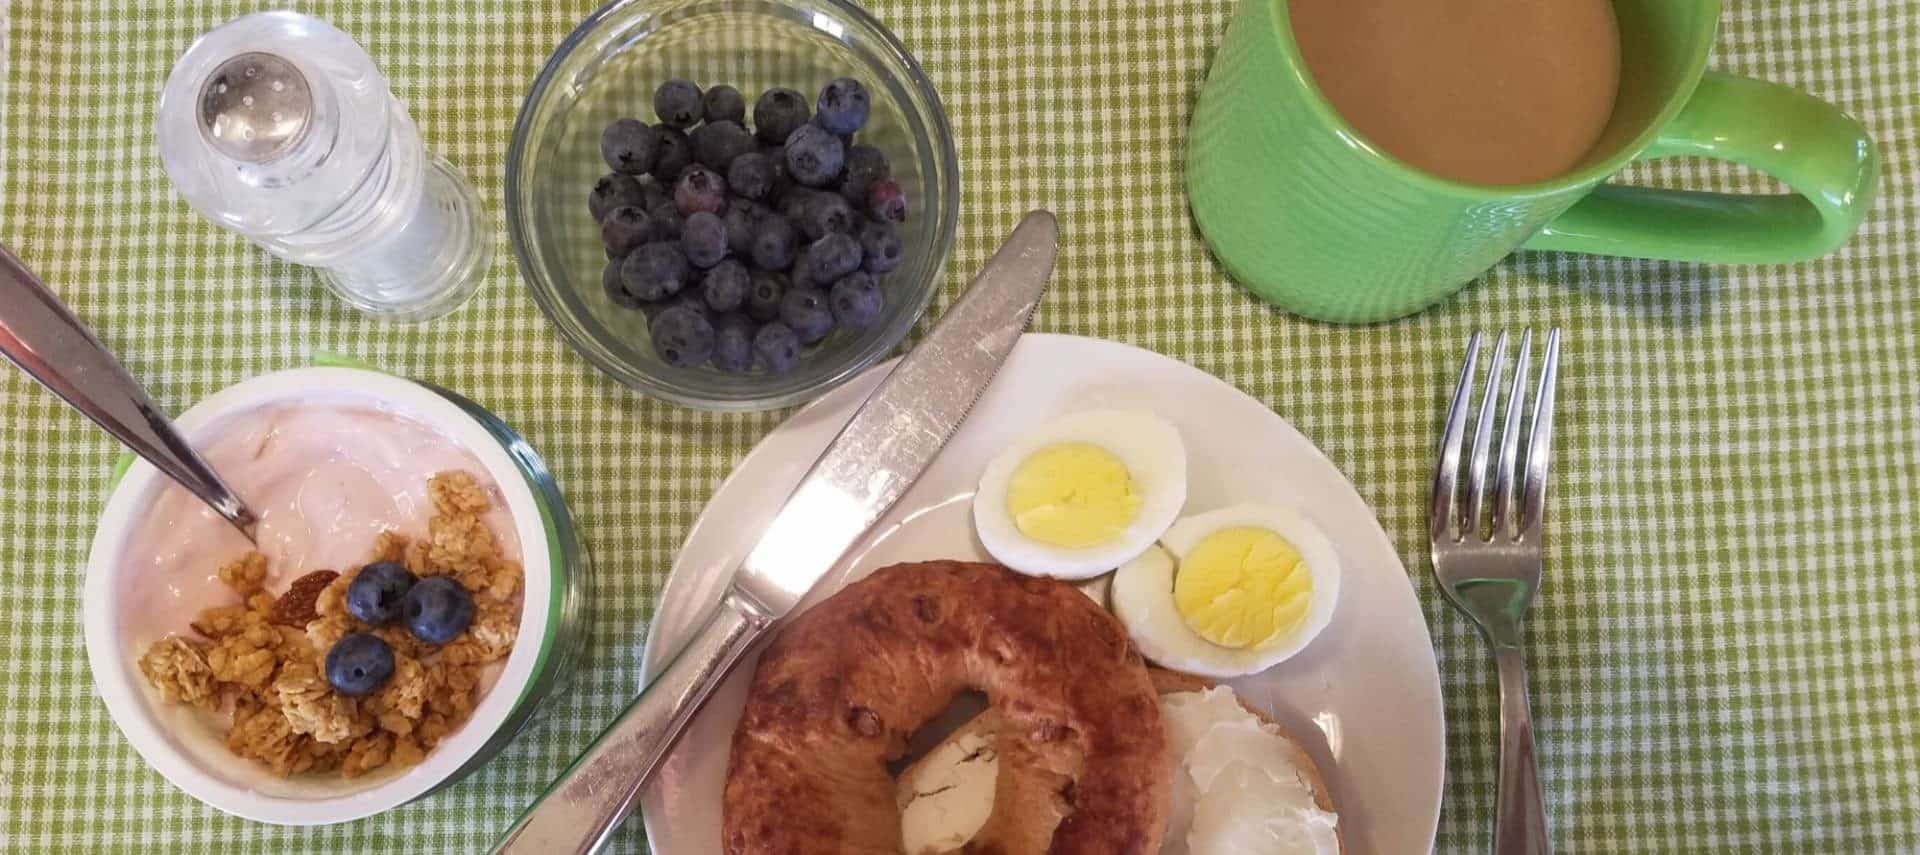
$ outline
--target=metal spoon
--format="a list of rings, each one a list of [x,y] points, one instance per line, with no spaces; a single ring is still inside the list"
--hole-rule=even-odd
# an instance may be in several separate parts
[[[138,383],[94,335],[9,249],[0,245],[0,352],[25,372],[215,510],[253,542],[256,517],[189,444]]]

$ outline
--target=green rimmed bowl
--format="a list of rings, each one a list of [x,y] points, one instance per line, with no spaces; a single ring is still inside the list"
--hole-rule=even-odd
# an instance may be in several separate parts
[[[467,721],[409,769],[345,780],[326,774],[282,778],[227,751],[221,737],[224,723],[211,714],[186,706],[166,704],[137,670],[143,641],[127,630],[126,614],[150,584],[134,584],[141,562],[129,549],[132,532],[171,482],[143,460],[128,466],[111,491],[94,536],[82,598],[87,654],[95,682],[114,722],[148,763],[182,790],[216,808],[238,816],[274,824],[313,825],[349,821],[382,812],[451,785],[476,770],[521,732],[565,683],[584,637],[583,594],[587,567],[567,507],[543,459],[503,421],[470,400],[443,389],[363,367],[335,364],[270,373],[231,386],[184,412],[175,422],[190,442],[203,446],[237,415],[272,406],[362,406],[426,426],[472,456],[499,491],[519,544],[526,573],[518,641]]]

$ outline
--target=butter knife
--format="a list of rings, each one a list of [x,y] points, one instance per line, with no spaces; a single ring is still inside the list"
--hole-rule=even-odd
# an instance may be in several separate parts
[[[922,342],[911,350],[869,396],[805,476],[739,568],[715,612],[659,676],[514,824],[494,852],[528,855],[593,852],[602,846],[632,809],[642,789],[706,699],[757,640],[794,607],[922,474],[987,388],[1027,324],[1054,266],[1058,226],[1050,212],[1029,213]]]

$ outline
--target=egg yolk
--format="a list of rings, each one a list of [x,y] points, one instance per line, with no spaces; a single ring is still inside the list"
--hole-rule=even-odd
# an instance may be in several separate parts
[[[1102,447],[1087,442],[1066,442],[1045,446],[1025,458],[1013,472],[1006,490],[1006,508],[1020,534],[1037,542],[1063,548],[1085,548],[1114,540],[1131,525],[1139,514],[1142,501],[1128,469],[1118,457]]]
[[[1175,607],[1191,629],[1208,641],[1225,647],[1243,649],[1258,648],[1282,639],[1304,621],[1312,598],[1314,580],[1300,551],[1276,532],[1255,526],[1234,526],[1208,534],[1181,560],[1174,581]]]

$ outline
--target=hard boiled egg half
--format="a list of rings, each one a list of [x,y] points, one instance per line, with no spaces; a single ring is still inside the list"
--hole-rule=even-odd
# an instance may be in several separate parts
[[[1176,518],[1186,498],[1187,464],[1185,448],[1177,429],[1160,417],[1143,411],[1095,410],[1062,417],[1024,435],[988,463],[973,502],[975,526],[984,548],[1000,563],[1025,574],[1071,580],[1088,579],[1105,573],[1145,552]]]
[[[1296,654],[1328,624],[1339,592],[1340,570],[1332,545],[1317,527],[1296,511],[1249,503],[1184,518],[1169,527],[1156,546],[1118,568],[1110,589],[1111,606],[1144,656],[1164,666],[1212,678],[1230,678],[1262,671]]]

